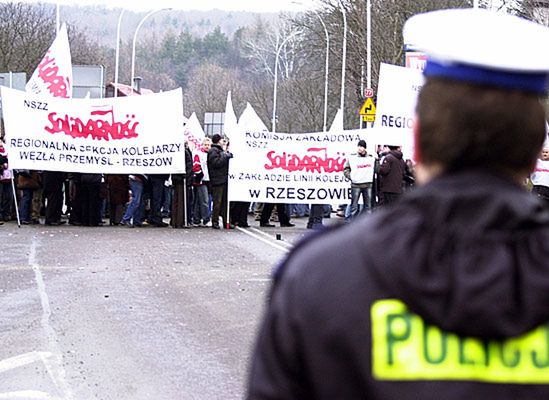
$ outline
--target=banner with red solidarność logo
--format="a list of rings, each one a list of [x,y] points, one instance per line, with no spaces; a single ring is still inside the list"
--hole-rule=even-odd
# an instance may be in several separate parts
[[[24,169],[92,173],[140,173],[144,174],[181,173],[185,172],[185,159],[181,89],[148,95],[99,99],[69,99],[39,96],[3,87],[1,92],[7,147],[10,158],[10,166],[15,169]]]

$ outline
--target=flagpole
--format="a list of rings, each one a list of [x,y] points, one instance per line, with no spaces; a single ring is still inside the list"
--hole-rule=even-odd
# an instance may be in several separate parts
[[[119,16],[117,28],[116,44],[115,65],[115,78],[114,82],[115,84],[114,93],[114,97],[117,97],[118,90],[119,74],[119,67],[120,45],[120,35],[121,23],[123,15],[124,15],[125,9],[122,9],[122,10]],[[130,84],[133,85],[133,82]]]
[[[12,173],[11,182],[13,194],[13,198],[16,214],[18,226],[20,229],[21,225],[19,211],[18,207],[16,190],[13,175],[13,171]]]

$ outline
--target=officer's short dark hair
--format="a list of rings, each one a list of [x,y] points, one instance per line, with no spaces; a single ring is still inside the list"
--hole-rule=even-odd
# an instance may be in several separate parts
[[[416,145],[420,161],[426,164],[437,164],[447,171],[453,171],[471,168],[479,168],[509,172],[529,172],[533,167],[544,142],[545,134],[545,113],[538,96],[521,91],[459,82],[435,77],[427,79],[420,93],[416,109],[419,123],[419,131]]]

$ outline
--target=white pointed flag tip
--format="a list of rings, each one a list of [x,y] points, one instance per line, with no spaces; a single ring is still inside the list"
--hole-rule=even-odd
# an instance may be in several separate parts
[[[232,103],[231,95],[231,91],[228,91],[225,111],[224,120],[224,134],[230,138],[232,134],[236,131],[237,127],[237,119]]]
[[[242,130],[254,131],[258,132],[267,131],[269,130],[257,114],[251,104],[247,102],[247,105],[238,122],[238,128]]]
[[[31,93],[57,97],[72,98],[72,65],[66,24],[63,24],[58,32],[54,41],[46,53],[31,77],[26,86],[26,91]]]
[[[205,138],[205,133],[194,111],[189,118],[184,128],[184,137],[188,144],[191,151],[194,151],[202,148],[203,142]]]
[[[329,130],[329,132],[340,132],[344,130],[343,119],[343,115],[341,111],[341,109],[338,109],[331,126]]]

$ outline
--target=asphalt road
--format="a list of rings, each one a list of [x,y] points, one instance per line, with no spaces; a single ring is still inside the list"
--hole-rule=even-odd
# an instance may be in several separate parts
[[[0,399],[130,400],[155,399],[243,399],[252,346],[269,286],[271,269],[284,255],[289,247],[306,234],[305,219],[295,219],[296,228],[257,228],[257,224],[246,230],[216,231],[210,228],[174,229],[169,228],[83,227],[68,226],[48,227],[43,225],[18,227],[13,221],[0,227]],[[276,233],[281,234],[281,240],[276,240]]]

